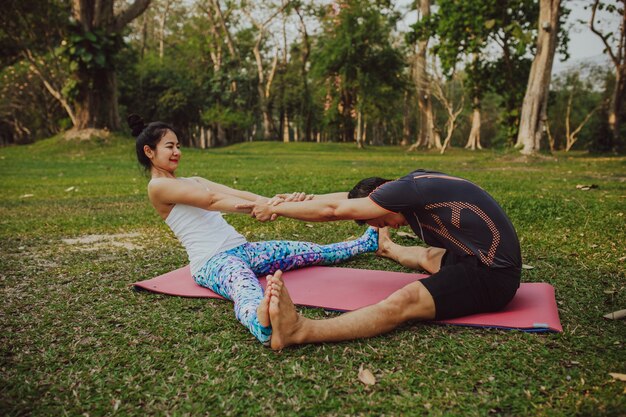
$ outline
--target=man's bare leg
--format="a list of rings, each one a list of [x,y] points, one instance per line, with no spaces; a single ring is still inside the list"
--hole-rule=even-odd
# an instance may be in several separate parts
[[[379,248],[376,253],[377,255],[389,258],[411,269],[422,269],[427,271],[432,274],[438,272],[440,268],[442,258],[446,250],[441,248],[431,247],[426,248],[417,246],[412,246],[408,247],[397,244],[391,240],[388,227],[379,229]]]
[[[435,307],[433,298],[423,285],[418,281],[414,282],[395,292],[386,299],[377,304],[344,314],[335,318],[324,320],[311,320],[298,314],[282,279],[281,273],[278,271],[271,279],[271,293],[269,311],[272,328],[271,349],[279,350],[290,345],[312,343],[333,342],[371,337],[391,331],[400,324],[409,320],[428,320],[435,318]]]

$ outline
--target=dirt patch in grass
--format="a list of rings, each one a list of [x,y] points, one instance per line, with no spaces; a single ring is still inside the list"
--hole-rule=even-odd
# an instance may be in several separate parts
[[[120,247],[129,250],[136,250],[143,249],[143,246],[131,241],[141,235],[138,233],[126,233],[124,234],[98,234],[86,235],[70,239],[62,239],[63,243],[73,246],[75,250],[86,252],[97,250],[108,247]]]

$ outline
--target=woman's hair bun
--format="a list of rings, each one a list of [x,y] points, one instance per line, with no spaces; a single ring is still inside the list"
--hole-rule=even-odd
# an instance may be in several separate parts
[[[146,126],[142,117],[137,114],[132,113],[134,114],[130,114],[127,118],[127,121],[130,128],[134,137],[136,137],[144,130]]]

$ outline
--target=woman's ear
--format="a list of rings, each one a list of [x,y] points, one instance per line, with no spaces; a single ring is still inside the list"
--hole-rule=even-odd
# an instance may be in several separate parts
[[[148,145],[144,145],[144,147],[143,149],[146,156],[150,159],[152,159],[154,156],[154,152]]]

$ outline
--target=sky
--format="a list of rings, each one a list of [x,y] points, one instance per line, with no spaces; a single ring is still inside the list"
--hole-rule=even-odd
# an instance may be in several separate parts
[[[564,3],[572,10],[567,22],[573,25],[570,31],[570,39],[569,48],[570,58],[567,62],[563,63],[557,60],[554,65],[556,70],[573,66],[578,64],[582,61],[591,59],[598,62],[608,62],[608,55],[603,54],[604,45],[601,39],[591,31],[588,25],[591,13],[591,8],[584,9],[585,5],[591,3],[590,1],[576,0],[571,0]],[[621,15],[597,12],[596,27],[603,32],[615,31],[619,30]],[[584,25],[578,22],[581,18],[585,23]]]
[[[558,73],[572,67],[580,66],[582,62],[589,61],[599,64],[605,62],[610,65],[608,56],[603,54],[604,46],[600,38],[590,30],[588,24],[591,13],[591,8],[585,9],[585,6],[593,4],[593,0],[562,0],[561,4],[570,9],[567,24],[570,39],[569,46],[569,59],[565,62],[561,62],[558,54],[553,65],[553,73]],[[405,14],[397,29],[401,32],[409,31],[409,26],[417,20],[417,11],[409,11],[414,0],[394,0],[395,8]],[[621,17],[617,13],[611,14],[604,12],[599,12],[596,26],[604,32],[613,31],[619,31]],[[293,22],[287,32],[288,38],[299,36],[297,23],[294,27]],[[328,4],[335,0],[318,0],[318,4]],[[313,32],[316,28],[314,22],[309,22],[309,30]],[[603,2],[617,4],[617,0],[603,0]],[[275,19],[274,25],[279,25],[279,19]],[[182,0],[191,4],[194,0]],[[277,31],[281,28],[277,26],[272,29]],[[479,0],[464,0],[468,1],[481,1]],[[288,39],[290,44],[293,39]]]
[[[609,59],[602,53],[604,46],[600,38],[589,29],[588,22],[591,15],[591,8],[585,10],[585,6],[594,3],[589,0],[563,0],[562,4],[569,8],[571,12],[568,18],[569,34],[570,39],[569,46],[570,58],[565,62],[560,62],[559,57],[555,60],[553,67],[553,72],[559,72],[569,67],[579,65],[583,61],[591,60],[599,63]],[[601,29],[606,30],[618,31],[620,23],[620,16],[616,14],[612,15],[605,13],[597,13],[601,21],[595,26]],[[416,12],[406,14],[404,22],[407,26],[416,21]],[[414,0],[397,0],[398,8],[406,8]],[[579,20],[583,20],[586,23],[580,23]]]

